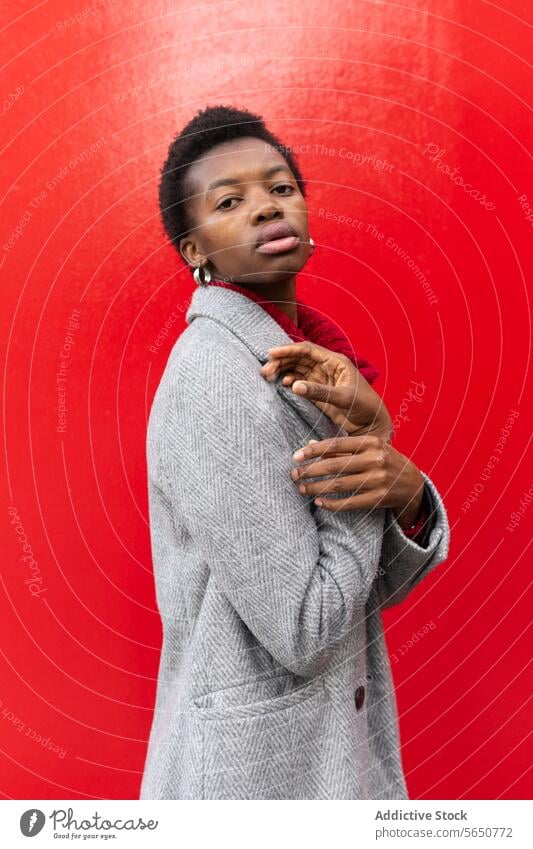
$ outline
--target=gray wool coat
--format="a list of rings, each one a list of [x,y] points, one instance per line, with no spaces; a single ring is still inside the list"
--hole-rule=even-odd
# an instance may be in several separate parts
[[[145,799],[408,799],[401,760],[396,703],[380,610],[401,602],[430,571],[447,557],[450,535],[446,511],[435,485],[424,472],[425,490],[435,512],[425,548],[405,536],[389,508],[334,513],[316,506],[310,497],[301,495],[289,475],[293,452],[311,439],[345,434],[312,403],[279,382],[269,383],[259,373],[269,347],[292,342],[283,329],[260,305],[234,290],[210,286],[196,288],[186,315],[187,327],[174,344],[151,407],[147,439],[149,515],[157,603],[162,620],[163,638],[154,714],[139,798]]]

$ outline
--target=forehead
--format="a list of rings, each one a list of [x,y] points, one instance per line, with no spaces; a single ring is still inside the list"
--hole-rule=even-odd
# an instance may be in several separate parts
[[[210,183],[218,179],[226,177],[233,177],[243,182],[261,179],[265,171],[274,166],[282,166],[290,172],[289,167],[282,153],[266,142],[254,137],[246,137],[218,144],[200,157],[190,166],[188,176],[196,187],[198,192],[205,192]],[[283,172],[279,171],[281,177]]]

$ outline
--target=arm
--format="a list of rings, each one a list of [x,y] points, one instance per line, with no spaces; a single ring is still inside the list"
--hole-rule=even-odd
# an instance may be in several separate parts
[[[193,351],[179,367],[164,443],[169,456],[164,460],[173,504],[202,550],[217,586],[255,636],[282,665],[299,675],[312,676],[320,672],[339,642],[352,628],[357,610],[363,611],[377,573],[385,509],[340,513],[320,509],[299,493],[289,475],[293,450],[287,438],[284,405],[274,386],[263,380],[248,361],[230,363],[228,352],[208,345]]]
[[[424,493],[425,509],[429,514],[429,518],[424,529],[414,538],[409,538],[402,529],[390,509],[386,511],[385,526],[381,556],[376,583],[382,608],[387,608],[402,602],[409,594],[432,570],[436,566],[447,558],[449,549],[450,531],[446,509],[435,485],[425,473],[421,472],[425,482]]]

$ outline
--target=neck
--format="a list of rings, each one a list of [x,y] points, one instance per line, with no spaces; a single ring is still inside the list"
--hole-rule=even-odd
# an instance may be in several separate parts
[[[232,282],[241,287],[248,290],[258,296],[275,304],[282,311],[298,326],[297,315],[296,290],[296,275],[292,275],[285,280],[269,283],[246,283],[236,280]]]

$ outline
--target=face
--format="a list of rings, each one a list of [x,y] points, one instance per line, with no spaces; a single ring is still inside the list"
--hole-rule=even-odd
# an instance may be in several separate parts
[[[188,199],[186,208],[192,227],[191,232],[179,242],[181,253],[188,264],[207,266],[213,277],[245,285],[281,282],[299,272],[313,251],[309,243],[307,205],[294,176],[282,154],[266,142],[253,137],[247,137],[216,145],[189,167],[188,176],[194,188],[193,196]]]

